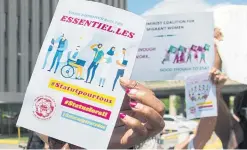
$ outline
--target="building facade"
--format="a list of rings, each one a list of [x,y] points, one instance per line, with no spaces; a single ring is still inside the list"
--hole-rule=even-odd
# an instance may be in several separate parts
[[[9,128],[6,130],[2,127],[10,121],[5,118],[12,118],[19,113],[24,96],[25,91],[27,86],[37,59],[42,43],[47,31],[54,12],[57,4],[59,0],[0,0],[0,115],[0,135],[4,131],[11,132]],[[104,3],[119,8],[126,9],[126,0],[95,0],[93,1]]]

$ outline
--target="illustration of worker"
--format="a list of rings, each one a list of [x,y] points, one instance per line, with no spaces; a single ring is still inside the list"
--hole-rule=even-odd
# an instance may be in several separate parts
[[[163,64],[167,61],[170,61],[170,52],[171,51],[167,50],[165,56],[166,57],[162,60],[162,64]]]
[[[198,63],[198,51],[196,50],[194,54],[194,58]]]
[[[128,60],[126,60],[126,49],[124,48],[123,47],[122,51],[121,55],[120,53],[116,62],[116,63],[118,67],[117,73],[113,84],[112,91],[114,91],[116,84],[119,78],[124,76],[124,72],[126,67],[128,63]]]
[[[56,40],[52,39],[49,47],[48,48],[45,58],[45,59],[42,69],[44,69],[46,67],[47,61],[51,52],[53,49],[55,41]]]
[[[191,62],[192,56],[192,50],[189,50],[188,53],[186,64],[187,63],[189,62],[187,61]]]
[[[102,65],[101,65],[103,69],[101,75],[100,74],[99,86],[104,87],[107,76],[109,73],[112,62],[113,57],[115,53],[115,47],[110,47],[112,48],[108,51],[106,56],[104,57]]]
[[[165,58],[162,60],[162,64],[164,64],[164,62],[169,61],[170,61],[170,55],[171,53],[175,53],[177,50],[178,49],[174,46],[172,44],[166,52]]]
[[[99,63],[103,60],[104,56],[104,53],[102,49],[103,45],[101,44],[95,44],[90,47],[95,53],[93,60],[89,67],[87,71],[87,77],[85,82],[88,83],[90,83],[91,85],[91,83],[94,78],[96,70],[98,67]],[[91,78],[89,82],[88,81],[91,71],[92,69],[92,73]]]
[[[74,78],[81,80],[85,80],[82,77],[83,72],[83,68],[85,64],[85,61],[83,60],[78,59],[80,50],[80,46],[77,46],[75,50],[69,52],[68,57],[70,59],[69,64],[70,65],[76,68],[76,77]]]
[[[179,63],[179,51],[177,49],[175,52],[175,57],[173,63]]]
[[[179,63],[185,63],[185,53],[187,49],[185,47],[181,46],[179,47],[179,51],[181,51],[181,53],[179,57]]]
[[[59,66],[61,58],[62,58],[63,52],[67,49],[68,45],[68,41],[63,33],[55,42],[55,43],[59,43],[58,44],[57,50],[53,59],[53,61],[51,66],[49,70],[47,71],[51,71],[55,65],[56,65],[54,73],[56,73],[57,70]]]

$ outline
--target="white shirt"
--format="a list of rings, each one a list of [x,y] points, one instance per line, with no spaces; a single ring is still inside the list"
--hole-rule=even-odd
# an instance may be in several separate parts
[[[124,60],[128,60],[126,59],[126,55],[124,56],[121,52],[119,55],[118,53],[117,61],[119,61],[120,65],[123,61]],[[117,63],[117,68],[120,69],[125,69],[126,67],[121,66],[118,64]]]

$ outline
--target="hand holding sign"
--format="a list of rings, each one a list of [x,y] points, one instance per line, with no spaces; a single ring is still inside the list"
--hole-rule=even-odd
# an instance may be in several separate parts
[[[120,82],[122,86],[126,89],[127,94],[123,103],[120,113],[121,122],[117,123],[113,132],[110,144],[108,148],[128,148],[139,144],[148,138],[153,136],[160,132],[164,127],[165,124],[163,120],[164,110],[164,104],[157,98],[155,96],[153,92],[135,81],[125,80],[127,79],[121,79]]]

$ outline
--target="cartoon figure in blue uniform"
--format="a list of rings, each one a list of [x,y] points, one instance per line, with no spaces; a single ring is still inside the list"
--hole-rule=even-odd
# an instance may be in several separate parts
[[[68,47],[68,40],[66,39],[64,34],[62,34],[62,35],[54,42],[59,44],[58,45],[57,50],[53,59],[53,61],[51,67],[48,71],[51,71],[55,65],[56,65],[54,73],[56,73],[57,70],[59,66],[61,58],[62,58],[63,53]]]
[[[52,39],[50,45],[46,54],[44,63],[42,68],[43,70],[46,66],[48,58],[50,54],[53,49],[55,41],[56,40]]]

